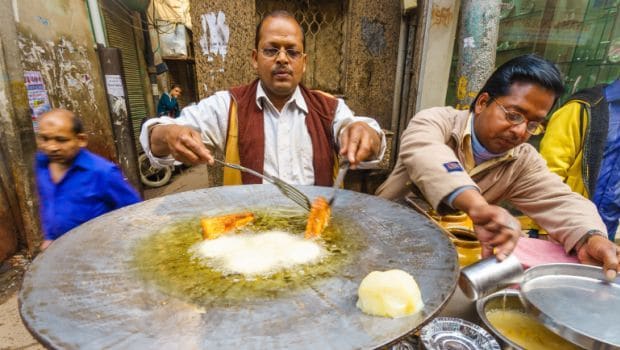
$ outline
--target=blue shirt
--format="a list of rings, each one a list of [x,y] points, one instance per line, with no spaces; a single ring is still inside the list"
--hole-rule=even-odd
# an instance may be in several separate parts
[[[41,220],[45,239],[50,240],[56,239],[75,227],[98,216],[141,200],[138,193],[129,183],[125,181],[119,168],[111,162],[82,148],[78,153],[73,163],[59,183],[53,183],[49,169],[49,158],[41,152],[37,153],[35,166],[37,186],[39,192]]]
[[[607,227],[609,238],[614,239],[620,217],[620,79],[618,79],[605,88],[604,92],[609,107],[609,122],[607,140],[604,150],[600,170],[594,195],[592,200],[596,205],[600,215]]]

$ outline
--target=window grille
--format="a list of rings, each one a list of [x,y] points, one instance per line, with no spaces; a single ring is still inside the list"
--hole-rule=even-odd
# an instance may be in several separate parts
[[[275,10],[286,10],[294,15],[301,26],[305,34],[306,45],[304,49],[308,56],[306,71],[303,82],[308,88],[319,89],[337,95],[342,95],[344,88],[344,54],[345,48],[344,43],[345,21],[345,1],[321,0],[258,0],[256,4],[256,24],[266,14]]]

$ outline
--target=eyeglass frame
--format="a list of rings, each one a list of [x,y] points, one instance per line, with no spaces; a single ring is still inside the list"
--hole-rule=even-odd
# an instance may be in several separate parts
[[[301,51],[290,48],[286,49],[284,48],[266,47],[268,48],[259,49],[259,50],[265,57],[270,58],[275,58],[279,56],[280,52],[284,50],[285,54],[289,59],[294,61],[299,59],[302,58],[305,53]],[[271,54],[266,53],[271,51]]]
[[[501,108],[504,113],[505,118],[511,125],[516,126],[526,122],[526,131],[531,135],[537,136],[545,132],[545,128],[542,122],[529,120],[522,114],[518,112],[514,111],[508,111],[495,97],[491,100],[495,102]],[[518,116],[517,120],[510,118],[509,115],[514,116]],[[535,124],[534,130],[530,130],[530,125]]]

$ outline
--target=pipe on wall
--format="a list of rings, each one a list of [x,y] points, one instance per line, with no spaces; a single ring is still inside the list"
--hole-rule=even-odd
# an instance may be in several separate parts
[[[394,96],[392,112],[391,127],[391,132],[398,133],[400,118],[400,114],[402,99],[402,91],[404,76],[405,57],[406,57],[408,29],[407,21],[407,17],[401,14],[400,24],[400,28],[398,48],[397,63],[395,78]],[[395,156],[397,149],[397,142],[393,142],[392,147],[391,154]],[[396,159],[398,157],[393,156],[392,159]]]
[[[101,14],[99,10],[98,0],[87,0],[87,4],[90,16],[90,18],[95,38],[96,44],[99,44],[106,48],[106,39],[104,31],[103,23],[101,19]]]

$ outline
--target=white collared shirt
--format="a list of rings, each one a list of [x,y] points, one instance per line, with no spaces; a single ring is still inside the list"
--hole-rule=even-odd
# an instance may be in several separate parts
[[[258,106],[264,113],[265,152],[264,157],[264,174],[276,176],[283,180],[292,184],[310,185],[314,184],[313,154],[311,138],[305,123],[305,118],[308,112],[308,108],[299,87],[285,104],[280,112],[276,109],[268,98],[260,84],[258,84],[256,102]],[[229,91],[220,91],[194,105],[184,108],[178,118],[161,117],[148,120],[142,127],[140,139],[143,148],[151,161],[155,165],[170,165],[175,160],[170,156],[160,158],[154,157],[150,149],[149,138],[149,127],[155,124],[173,124],[189,126],[201,132],[202,139],[208,146],[223,151],[225,146],[231,97]],[[377,122],[373,118],[355,116],[342,99],[338,99],[338,103],[333,123],[333,133],[338,136],[343,129],[354,121],[362,121],[368,123],[371,127],[382,135],[380,155],[377,159],[360,164],[359,168],[375,168],[384,155],[386,145],[385,136]],[[335,142],[339,145],[339,136]]]

